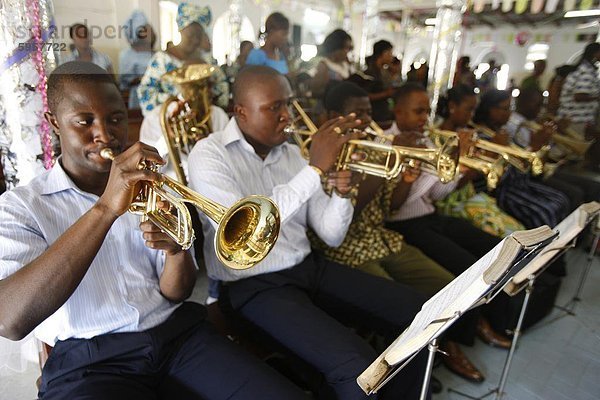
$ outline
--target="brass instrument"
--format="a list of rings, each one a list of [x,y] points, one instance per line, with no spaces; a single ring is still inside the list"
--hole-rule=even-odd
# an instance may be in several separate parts
[[[178,96],[172,96],[162,104],[160,112],[160,119],[162,131],[168,148],[169,157],[179,181],[185,185],[187,180],[181,160],[181,154],[189,154],[196,142],[206,137],[212,132],[211,121],[211,104],[209,79],[215,69],[213,65],[203,64],[191,64],[164,74],[161,79],[176,86],[181,96],[185,101],[184,110],[174,116],[169,116],[169,109],[170,105],[179,101]]]
[[[249,196],[241,199],[228,209],[223,206],[199,194],[164,174],[159,182],[145,182],[140,192],[129,208],[129,212],[140,215],[143,221],[150,220],[184,249],[190,248],[194,240],[194,234],[190,214],[185,203],[193,204],[218,225],[214,245],[216,254],[221,263],[232,269],[240,270],[250,268],[265,258],[275,244],[279,233],[280,219],[278,207],[271,199],[263,196]],[[115,156],[110,148],[103,148],[100,153],[103,158],[113,160]],[[158,172],[158,165],[153,163],[147,164],[143,162],[139,166]],[[168,203],[170,207],[166,210],[157,205],[160,201]]]
[[[421,161],[435,168],[435,172],[444,184],[453,180],[457,171],[458,149],[458,138],[448,141],[442,148],[434,149],[413,148],[377,143],[372,140],[350,140],[344,146],[337,160],[335,170],[349,170],[389,179],[396,178],[407,166],[413,166],[415,161]],[[307,159],[309,155],[309,148],[313,135],[317,132],[317,128],[304,111],[297,101],[293,101],[294,107],[306,125],[307,129],[299,129],[293,123],[285,129],[285,133],[291,136],[299,146],[301,154]],[[352,155],[359,152],[364,153],[367,158],[360,161],[352,160]],[[377,137],[376,128],[373,132],[366,132],[373,137]],[[369,155],[370,151],[375,156]]]
[[[543,160],[549,150],[549,146],[545,146],[536,152],[527,151],[513,144],[508,146],[493,143],[487,140],[478,139],[475,143],[474,147],[483,150],[495,153],[500,155],[510,164],[524,173],[530,172],[535,176],[542,174],[544,171],[544,164]],[[490,138],[494,138],[497,134],[492,129],[469,121],[469,126],[484,134]]]
[[[555,144],[559,145],[564,148],[569,152],[573,153],[578,156],[583,156],[587,152],[594,142],[595,141],[589,141],[578,139],[565,135],[561,134],[557,132],[557,133],[552,134],[551,139]],[[523,125],[534,132],[536,132],[543,128],[543,126],[537,122],[527,120],[523,122]]]
[[[501,157],[495,160],[489,160],[477,155],[472,152],[472,154],[464,156],[460,156],[459,163],[464,166],[481,172],[486,178],[486,183],[489,190],[495,189],[504,173],[505,169],[505,160]],[[455,132],[429,127],[428,132],[430,137],[437,146],[442,146],[447,138],[456,136]]]

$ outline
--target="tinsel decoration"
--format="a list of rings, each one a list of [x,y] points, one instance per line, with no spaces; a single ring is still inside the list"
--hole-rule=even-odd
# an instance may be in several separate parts
[[[47,109],[46,75],[56,66],[53,40],[52,5],[51,0],[3,0],[0,5],[0,155],[8,189],[25,184],[51,166],[53,162],[51,131],[43,115]]]

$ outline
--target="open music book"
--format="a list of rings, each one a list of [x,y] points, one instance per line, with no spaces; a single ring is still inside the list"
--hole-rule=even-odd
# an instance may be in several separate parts
[[[568,246],[581,232],[600,212],[600,202],[590,202],[580,206],[554,228],[560,233],[558,239],[547,246],[529,263],[510,280],[503,290],[507,293],[512,296],[518,293],[527,286],[529,276],[534,275],[536,276],[540,274],[552,259]]]
[[[508,280],[525,265],[546,245],[557,236],[547,225],[533,230],[515,232],[507,237],[474,264],[425,303],[408,328],[357,378],[358,385],[368,394],[376,392],[400,364],[407,361],[449,327],[454,320],[484,298],[490,298],[501,289]]]

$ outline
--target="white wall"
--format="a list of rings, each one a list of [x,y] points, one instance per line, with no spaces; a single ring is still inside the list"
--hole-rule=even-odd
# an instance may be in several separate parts
[[[480,28],[466,31],[462,54],[470,56],[473,68],[489,51],[496,51],[502,53],[510,67],[509,76],[519,84],[523,78],[531,73],[524,68],[527,53],[529,46],[537,42],[547,43],[549,47],[546,70],[541,81],[545,87],[553,75],[555,67],[566,63],[575,54],[582,51],[587,42],[576,42],[576,36],[581,33],[592,34],[598,31],[594,29],[578,30],[573,26],[559,28],[552,26],[532,29],[509,27],[492,30],[488,28]],[[530,33],[530,40],[526,45],[520,46],[513,41],[515,34],[526,31]]]

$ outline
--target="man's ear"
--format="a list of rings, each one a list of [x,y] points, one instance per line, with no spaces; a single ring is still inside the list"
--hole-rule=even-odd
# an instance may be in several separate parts
[[[59,135],[59,128],[58,123],[55,116],[50,112],[45,112],[44,115],[44,117],[46,120],[52,127],[56,135]]]
[[[235,104],[233,108],[234,115],[238,120],[245,121],[247,120],[247,111],[244,106],[243,106],[239,104]]]

